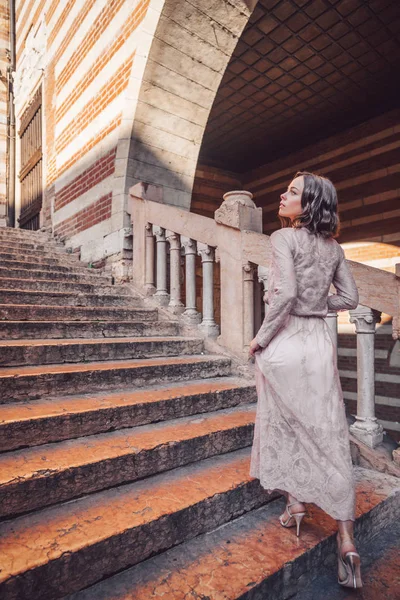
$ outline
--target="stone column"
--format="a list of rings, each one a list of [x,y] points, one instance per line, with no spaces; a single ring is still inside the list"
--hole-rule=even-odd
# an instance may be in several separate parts
[[[153,232],[153,227],[151,223],[147,223],[145,227],[146,232],[145,235],[145,286],[146,295],[150,296],[154,294],[156,290],[155,283],[154,255],[154,250],[155,242]]]
[[[337,311],[328,311],[327,315],[325,319],[329,328],[334,342],[335,348],[337,354],[338,348],[338,315]]]
[[[244,346],[247,350],[254,336],[254,278],[255,266],[248,262],[243,265],[243,301],[244,299],[243,324]]]
[[[268,305],[266,299],[267,301],[268,285],[269,275],[269,271],[268,267],[258,266],[258,280],[263,286],[263,298],[265,311],[265,315],[267,313]]]
[[[185,289],[186,303],[185,310],[183,314],[183,317],[192,323],[199,324],[201,321],[201,316],[196,307],[196,257],[197,249],[195,240],[181,236],[181,242],[185,251]]]
[[[359,304],[356,309],[349,311],[350,315],[350,322],[355,323],[357,338],[357,410],[356,421],[350,427],[351,433],[358,439],[373,448],[383,441],[383,428],[378,422],[375,416],[375,351],[374,347],[376,323],[381,321],[381,313],[377,311]]]
[[[181,314],[184,310],[184,306],[181,300],[180,270],[181,250],[181,241],[179,235],[171,231],[166,231],[166,238],[170,245],[170,299],[168,307],[174,314]]]
[[[156,291],[154,295],[160,305],[166,306],[169,301],[169,295],[167,289],[167,243],[164,229],[158,226],[153,226],[153,232],[155,236],[157,249],[156,256],[157,261],[156,286]]]
[[[214,292],[214,269],[215,249],[205,244],[197,243],[198,253],[201,257],[202,262],[203,294],[203,310],[202,321],[200,327],[209,337],[216,337],[219,333],[219,329],[214,319],[214,300],[213,296]]]

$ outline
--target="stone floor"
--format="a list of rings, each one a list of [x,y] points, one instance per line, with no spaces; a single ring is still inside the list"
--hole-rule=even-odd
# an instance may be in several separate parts
[[[382,530],[372,541],[358,545],[362,561],[363,588],[357,591],[340,587],[337,583],[335,570],[323,570],[319,578],[301,592],[292,597],[292,600],[348,600],[353,598],[359,600],[400,600],[400,521]]]

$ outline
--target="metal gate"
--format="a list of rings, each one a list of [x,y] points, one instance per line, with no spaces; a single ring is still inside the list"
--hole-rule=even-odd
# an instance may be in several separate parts
[[[42,181],[42,90],[39,88],[28,107],[25,111],[21,119],[21,125],[19,133],[21,145],[21,169],[19,174],[21,193],[21,212],[18,220],[21,228],[31,230],[38,230],[40,226],[40,213],[42,206],[42,198],[43,194]]]

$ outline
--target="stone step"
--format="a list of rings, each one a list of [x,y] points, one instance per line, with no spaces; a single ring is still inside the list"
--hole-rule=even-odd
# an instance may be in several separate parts
[[[316,578],[313,578],[309,584],[295,595],[290,598],[294,600],[315,600],[321,598],[325,600],[354,600],[355,597],[364,600],[399,600],[400,582],[400,521],[397,519],[388,526],[381,529],[372,539],[361,537],[358,547],[362,562],[362,573],[363,587],[362,591],[356,594],[350,589],[345,589],[338,585],[336,570],[331,565],[329,569],[323,565]]]
[[[55,260],[51,260],[29,257],[27,261],[15,260],[1,260],[2,267],[12,270],[27,269],[31,270],[36,269],[36,270],[66,273],[84,274],[90,269],[81,263],[73,263],[73,265],[68,264],[60,264],[60,262]]]
[[[105,576],[137,563],[154,554],[215,528],[247,511],[260,506],[271,498],[249,474],[249,448],[208,459],[136,482],[100,492],[3,523],[0,527],[0,554],[2,558],[2,569],[0,575],[0,597],[4,600],[54,600],[98,581]]]
[[[164,382],[187,381],[193,379],[203,379],[226,376],[231,374],[231,359],[217,355],[206,355],[204,356],[188,356],[155,358],[125,361],[99,362],[80,364],[2,368],[0,372],[0,384],[2,392],[0,398],[0,404],[22,401],[47,397],[54,394],[83,393],[114,389],[123,386],[134,386],[139,388],[148,385],[158,384]]]
[[[179,335],[179,324],[175,322],[146,320],[140,321],[129,320],[125,321],[91,321],[0,321],[0,340],[37,339],[76,339],[126,337]],[[156,312],[152,317],[157,318]]]
[[[110,306],[98,307],[64,306],[30,305],[16,305],[0,304],[0,320],[8,320],[15,321],[28,320],[37,321],[42,320],[46,321],[53,320],[67,321],[94,320],[102,321],[127,320],[131,319],[135,321],[142,320],[156,320],[158,315],[157,309],[129,307],[114,307]]]
[[[28,365],[41,365],[83,363],[98,361],[141,359],[155,357],[200,354],[204,349],[204,342],[202,338],[177,337],[148,337],[95,339],[45,340],[34,340],[4,341],[0,342],[0,367],[6,367]]]
[[[28,279],[0,277],[0,289],[46,292],[68,292],[92,294],[116,294],[126,296],[133,296],[132,292],[127,286],[119,285],[97,285],[93,283],[80,283],[73,281],[63,281],[48,279]]]
[[[64,256],[69,257],[73,260],[79,260],[79,257],[77,253],[67,252],[67,251],[64,245],[50,242],[45,244],[41,243],[15,242],[6,240],[6,241],[0,240],[0,251],[13,254],[17,253],[28,254],[33,254],[35,255],[39,253],[43,255],[51,254],[57,256],[61,255]]]
[[[6,249],[4,246],[0,246],[0,261],[3,262],[3,260],[22,262],[31,262],[33,259],[39,263],[47,264],[74,265],[79,264],[83,266],[77,255],[68,254],[64,252],[48,250],[46,251],[40,251],[25,249],[23,251],[10,248]]]
[[[310,581],[321,577],[321,571],[329,570],[336,594],[332,599],[339,600],[354,598],[354,590],[341,588],[337,582],[336,522],[313,505],[307,505],[307,515],[303,521],[298,539],[293,528],[284,530],[278,523],[279,515],[284,511],[285,503],[283,498],[279,498],[234,520],[223,525],[210,533],[203,534],[103,581],[87,589],[67,597],[66,600],[155,600],[161,598],[175,600],[187,598],[233,600],[251,600],[264,598],[270,600],[312,600],[331,599],[327,592],[326,586],[318,586],[316,594],[304,597],[299,591]],[[382,527],[396,522],[400,496],[396,479],[366,470],[357,468],[356,472],[357,482],[357,518],[355,526],[356,541],[360,550],[367,541],[373,544]],[[396,599],[395,595],[390,596],[390,591],[382,587],[384,595],[361,595],[367,600]],[[362,554],[362,577],[367,581],[364,566],[364,555]],[[392,582],[397,581],[392,572]]]
[[[91,307],[137,307],[142,305],[143,301],[139,296],[131,295],[109,294],[89,294],[81,292],[38,291],[11,289],[0,289],[0,305],[35,305],[58,306]]]
[[[235,378],[225,378],[190,381],[185,383],[175,382],[171,384],[151,386],[141,389],[128,389],[120,392],[79,395],[0,405],[0,451],[7,451],[85,436],[163,421],[256,402],[256,392],[254,384]]]
[[[48,270],[42,270],[35,265],[35,268],[8,268],[3,265],[0,265],[0,277],[7,278],[31,279],[36,281],[39,280],[55,280],[65,282],[72,282],[92,284],[98,286],[103,285],[110,286],[112,283],[112,277],[100,273],[95,270],[88,269],[77,272],[66,271],[64,272],[60,272]]]
[[[34,242],[48,243],[48,242],[52,243],[55,241],[49,233],[37,231],[26,230],[18,228],[0,227],[0,240],[20,240],[29,242],[36,241]]]
[[[255,414],[254,406],[247,405],[160,423],[136,427],[5,453],[0,456],[0,518],[8,517],[79,497],[91,493],[148,477],[152,475],[214,456],[249,446],[252,440]]]

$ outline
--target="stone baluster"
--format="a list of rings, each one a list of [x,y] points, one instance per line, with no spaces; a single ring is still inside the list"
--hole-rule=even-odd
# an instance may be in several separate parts
[[[258,266],[258,280],[263,286],[263,297],[265,312],[266,315],[268,307],[267,301],[268,285],[269,274],[269,270],[267,267],[259,266]]]
[[[197,245],[198,254],[201,256],[202,264],[203,296],[203,310],[202,321],[200,327],[209,337],[216,337],[219,333],[219,328],[214,319],[214,269],[215,249],[205,244],[199,243]]]
[[[196,307],[196,260],[197,248],[195,240],[181,236],[181,242],[185,252],[185,291],[186,303],[185,310],[183,314],[183,317],[192,323],[199,324],[201,321],[201,316]]]
[[[329,328],[337,354],[338,346],[338,316],[337,311],[328,311],[327,315],[325,319]]]
[[[158,226],[153,226],[153,234],[155,234],[157,251],[156,252],[157,267],[156,280],[156,291],[154,295],[160,305],[166,306],[169,301],[169,295],[167,289],[167,243],[164,229]]]
[[[153,231],[153,227],[151,223],[147,223],[145,227],[145,289],[146,295],[150,296],[154,294],[156,290],[155,283],[154,254],[155,248],[155,241]]]
[[[375,351],[374,346],[376,325],[381,319],[381,313],[377,311],[359,304],[356,309],[349,311],[350,315],[350,322],[355,323],[357,338],[357,411],[356,420],[350,427],[351,433],[358,439],[373,448],[383,441],[383,428],[378,422],[375,416]]]
[[[180,261],[181,263],[181,241],[179,235],[171,231],[166,231],[166,238],[170,245],[170,300],[168,306],[169,310],[175,314],[181,314],[184,310],[184,306],[181,300]]]
[[[243,309],[243,326],[244,344],[245,350],[249,346],[254,336],[254,280],[255,266],[248,262],[243,265]]]

